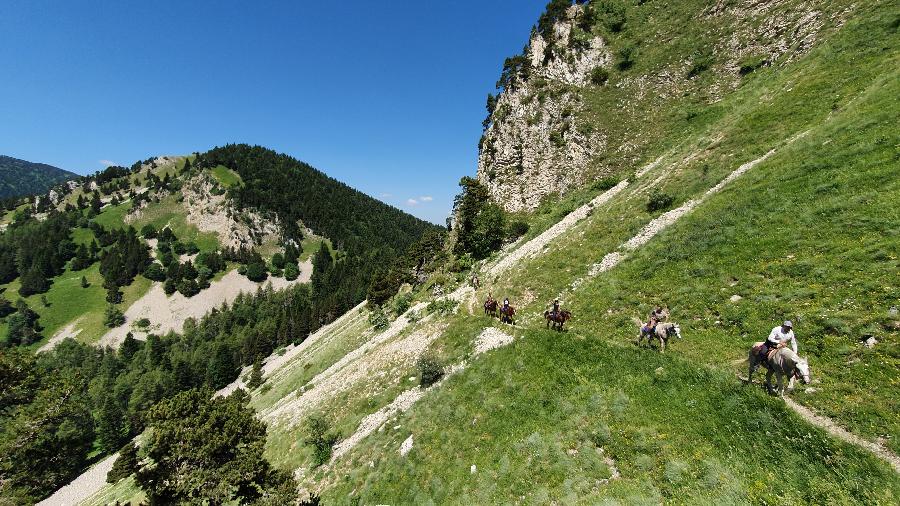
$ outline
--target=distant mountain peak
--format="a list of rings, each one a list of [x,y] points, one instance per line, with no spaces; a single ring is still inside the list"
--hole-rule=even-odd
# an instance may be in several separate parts
[[[0,155],[0,198],[44,193],[53,186],[59,183],[80,177],[76,174],[47,164],[31,162],[8,156]]]

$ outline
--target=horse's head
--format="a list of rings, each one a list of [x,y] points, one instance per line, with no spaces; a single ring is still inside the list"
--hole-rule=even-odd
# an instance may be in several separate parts
[[[800,358],[796,363],[795,376],[801,379],[804,384],[810,384],[810,371],[808,361],[806,358]]]
[[[673,323],[669,328],[670,328],[670,335],[673,334],[679,339],[683,338],[680,331],[680,327],[677,323]]]

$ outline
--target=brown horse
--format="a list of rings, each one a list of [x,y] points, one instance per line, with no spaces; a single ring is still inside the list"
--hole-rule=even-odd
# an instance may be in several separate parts
[[[551,324],[555,330],[562,331],[564,323],[572,317],[571,313],[567,310],[561,310],[555,314],[550,311],[545,311],[544,316],[547,322],[547,328],[550,328]]]
[[[492,317],[497,317],[498,304],[497,300],[489,299],[484,303],[484,309],[485,315]]]
[[[514,322],[515,308],[510,305],[505,307],[501,307],[500,312],[500,321],[503,323],[507,323],[514,326]]]

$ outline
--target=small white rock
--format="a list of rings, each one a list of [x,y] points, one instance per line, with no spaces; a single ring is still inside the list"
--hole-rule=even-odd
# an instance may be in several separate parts
[[[401,456],[405,456],[409,453],[413,446],[413,435],[411,435],[405,440],[404,440],[400,447],[399,452]]]
[[[868,348],[872,348],[879,342],[873,337],[875,336],[869,336],[864,342],[865,346]]]
[[[741,300],[744,298],[739,295],[735,294],[730,297],[730,302],[735,303]]]
[[[470,474],[474,474],[477,472],[477,468],[475,464],[472,464],[470,468]]]

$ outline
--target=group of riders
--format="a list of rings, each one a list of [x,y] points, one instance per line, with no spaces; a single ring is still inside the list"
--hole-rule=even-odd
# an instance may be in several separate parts
[[[751,349],[751,377],[756,364],[761,364],[771,371],[772,367],[772,360],[779,350],[786,348],[793,352],[793,356],[797,357],[797,341],[793,331],[793,323],[789,320],[785,320],[782,324],[773,328],[764,342],[756,343]],[[646,322],[641,325],[640,337],[658,335],[663,350],[668,333],[674,333],[677,337],[681,337],[678,325],[665,323],[669,316],[669,310],[658,305],[650,313]],[[499,316],[502,322],[512,324],[514,323],[515,308],[510,305],[509,297],[504,297],[501,305],[489,294],[484,306],[485,314],[493,316]],[[559,298],[555,298],[550,305],[550,309],[544,312],[548,327],[552,325],[554,329],[561,330],[564,323],[571,318],[571,312],[561,309]],[[805,372],[802,379],[808,380],[808,365],[801,358]],[[480,283],[477,276],[473,276],[472,283],[473,287],[477,289]],[[659,332],[657,331],[660,324],[664,324]]]

